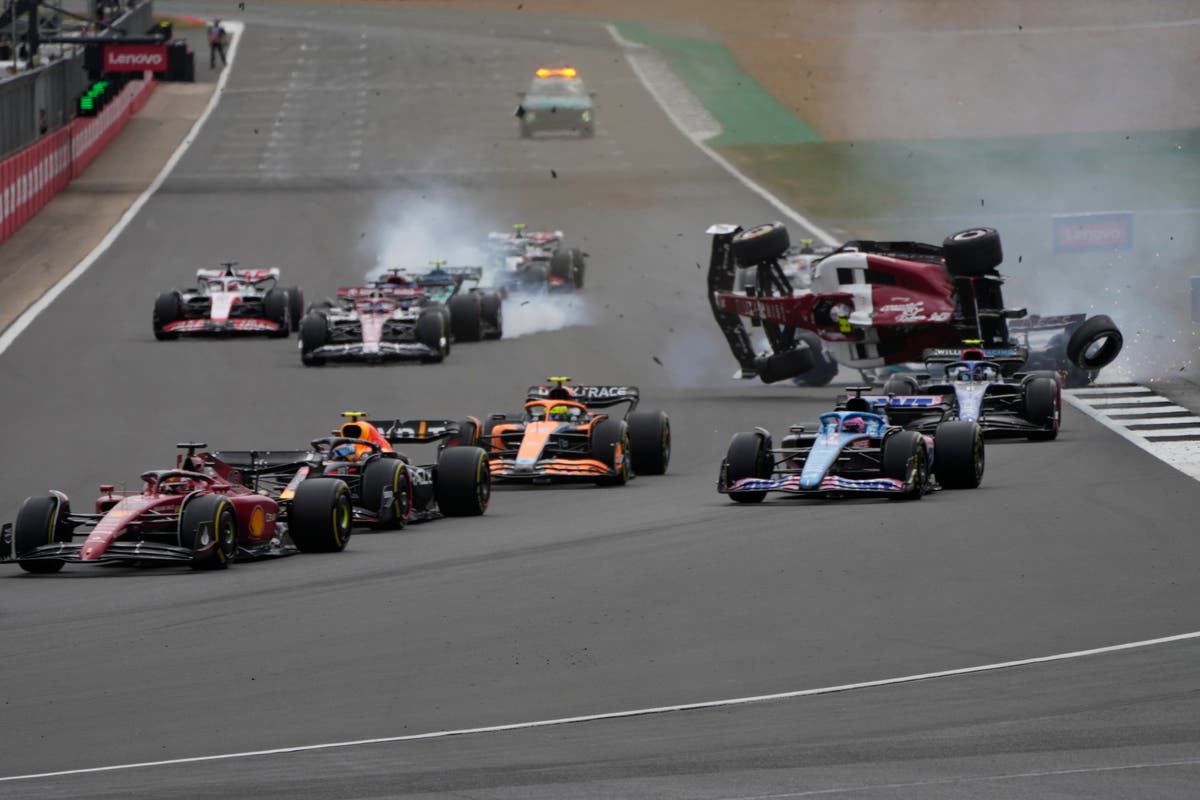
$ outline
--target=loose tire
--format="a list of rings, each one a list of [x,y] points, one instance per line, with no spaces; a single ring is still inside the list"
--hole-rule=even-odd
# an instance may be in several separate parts
[[[924,494],[928,480],[928,466],[923,438],[920,434],[910,431],[902,431],[886,438],[883,444],[881,462],[884,477],[907,482],[912,479],[915,485],[906,493],[889,495],[890,499],[903,500],[919,500]]]
[[[20,506],[12,531],[14,551],[17,557],[24,553],[28,553],[38,546],[59,542],[69,542],[72,538],[72,531],[66,520],[70,513],[69,503],[65,497],[55,494],[28,497]],[[66,562],[56,559],[39,559],[35,560],[17,560],[21,569],[31,574],[48,574],[60,571]]]
[[[193,499],[185,505],[179,519],[179,545],[193,552],[191,567],[198,570],[210,570],[225,569],[233,563],[237,556],[238,538],[237,518],[233,505],[228,498],[218,495],[203,495]]]
[[[325,315],[315,312],[311,312],[304,317],[300,327],[300,341],[302,362],[307,366],[322,366],[325,362],[325,358],[313,354],[314,351],[328,343],[328,323]]]
[[[483,318],[481,298],[478,294],[474,292],[455,296],[451,298],[448,307],[453,335],[456,342],[475,342],[481,340],[483,329]]]
[[[669,419],[664,412],[655,410],[632,412],[627,418],[630,446],[630,457],[634,474],[641,475],[662,475],[667,471],[671,452],[671,435]]]
[[[300,551],[308,553],[317,552],[338,552],[344,550],[352,533],[353,513],[350,489],[344,481],[333,478],[310,478],[300,482],[293,499],[289,517],[289,532],[293,542]]]
[[[626,484],[630,476],[630,455],[632,451],[630,440],[628,425],[624,420],[610,418],[599,422],[595,427],[592,434],[592,456],[610,469],[614,474],[597,479],[597,485],[620,486]]]
[[[731,438],[725,461],[725,478],[727,486],[732,486],[736,481],[747,478],[769,479],[773,468],[770,455],[770,440],[757,432],[738,432]],[[730,498],[739,504],[759,503],[766,497],[767,491],[729,492]]]
[[[449,351],[449,343],[447,335],[446,315],[439,311],[435,310],[423,313],[418,319],[416,326],[416,336],[418,341],[434,351],[420,359],[426,363],[441,363]]]
[[[996,269],[1003,261],[1001,242],[998,232],[991,228],[976,228],[955,233],[944,240],[943,247],[947,270],[954,276],[973,276],[984,275]]]
[[[798,348],[757,359],[755,365],[759,378],[765,383],[772,383],[792,378],[806,374],[814,368],[816,364],[814,353],[807,347]]]
[[[936,429],[934,437],[934,474],[939,484],[945,489],[972,489],[980,486],[985,466],[985,454],[982,430],[977,423],[960,421],[942,422]]]
[[[814,332],[805,330],[797,330],[797,338],[807,344],[809,351],[813,357],[813,366],[808,370],[793,378],[794,384],[815,387],[825,386],[832,382],[839,371],[839,366],[835,360],[826,353],[821,339]]]
[[[1123,346],[1123,336],[1108,315],[1098,315],[1083,322],[1071,335],[1066,347],[1068,360],[1073,364],[1085,370],[1097,370],[1111,363],[1119,354]]]
[[[731,242],[731,249],[737,263],[743,267],[747,267],[777,260],[790,248],[790,239],[786,226],[781,222],[772,222],[743,230],[735,234]]]
[[[1061,392],[1057,381],[1046,377],[1035,377],[1023,383],[1024,409],[1024,418],[1032,424],[1046,429],[1030,433],[1027,438],[1031,440],[1051,440],[1056,439],[1061,419]]]
[[[482,338],[490,340],[500,339],[503,335],[503,324],[502,299],[498,293],[484,293],[480,299],[481,313],[487,329]]]
[[[290,298],[286,290],[276,287],[267,291],[263,299],[263,312],[266,319],[279,325],[278,329],[270,334],[274,338],[286,337],[291,330],[290,303]]]
[[[916,379],[909,375],[901,374],[892,374],[885,383],[882,390],[885,395],[909,396],[920,394],[920,386]]]
[[[411,507],[411,489],[408,472],[403,462],[397,458],[377,458],[368,464],[363,474],[361,506],[368,511],[378,512],[379,516],[375,527],[379,529],[398,529],[404,527]]]
[[[438,460],[434,489],[439,511],[449,517],[479,516],[485,512],[489,503],[491,491],[490,469],[487,454],[480,447],[450,447],[441,452]]]
[[[159,340],[171,340],[178,339],[180,334],[163,330],[165,326],[181,319],[183,315],[182,306],[182,298],[178,292],[173,291],[163,293],[158,296],[155,303],[153,317],[153,327],[155,338]]]
[[[298,332],[305,311],[304,296],[302,290],[297,287],[288,287],[283,290],[287,293],[290,319],[292,332]]]

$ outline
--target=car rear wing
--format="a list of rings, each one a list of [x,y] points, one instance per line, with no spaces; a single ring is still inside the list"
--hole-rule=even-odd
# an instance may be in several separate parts
[[[602,408],[615,406],[624,403],[628,403],[630,412],[635,409],[640,399],[640,392],[636,386],[599,385],[573,385],[568,387],[572,395],[571,399],[592,408]],[[529,387],[527,394],[527,400],[546,399],[550,397],[550,393],[555,387],[538,385]]]
[[[964,360],[963,355],[965,349],[977,350],[983,354],[983,361],[992,362],[999,366],[1003,374],[1010,375],[1025,364],[1029,356],[1028,348],[1021,346],[1016,346],[1001,348],[980,348],[973,345],[969,347],[957,348],[927,348],[923,354],[923,360],[927,368],[946,365]]]
[[[1082,323],[1086,318],[1086,313],[1050,316],[1040,316],[1031,314],[1021,319],[1009,320],[1008,327],[1011,332],[1021,332],[1039,330],[1065,329],[1071,326],[1076,326]]]
[[[206,464],[211,467],[220,475],[227,478],[232,470],[248,476],[259,476],[288,473],[304,465],[311,450],[248,450],[244,451],[232,450],[210,452],[203,454]]]
[[[460,422],[456,420],[440,419],[390,420],[372,419],[366,421],[375,427],[382,436],[391,444],[420,444],[458,437],[462,434]]]
[[[256,282],[272,278],[277,280],[281,277],[279,268],[261,269],[210,269],[202,268],[197,270],[196,275],[197,279],[216,279],[224,277],[234,277],[251,282]]]
[[[388,284],[379,284],[372,286],[348,287],[339,287],[336,294],[340,298],[362,298],[383,297],[392,298],[423,297],[424,291],[419,287],[410,287]]]

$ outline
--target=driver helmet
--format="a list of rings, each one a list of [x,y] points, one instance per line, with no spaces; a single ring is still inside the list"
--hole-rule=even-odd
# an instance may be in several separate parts
[[[864,419],[860,417],[851,417],[844,420],[842,428],[843,432],[848,433],[866,433],[866,424]]]
[[[569,419],[569,413],[570,409],[567,405],[559,404],[550,407],[548,413],[550,420],[561,421]]]
[[[970,368],[963,367],[958,370],[956,379],[959,381],[968,382],[972,380],[972,374]]]
[[[165,480],[160,483],[158,488],[161,493],[168,494],[185,494],[191,489],[191,482],[187,478],[176,476]]]
[[[996,378],[995,369],[990,366],[981,364],[975,367],[975,376],[976,380],[985,381],[991,381]]]
[[[358,449],[354,444],[348,443],[343,443],[334,447],[331,451],[331,456],[333,460],[346,461],[358,461]]]

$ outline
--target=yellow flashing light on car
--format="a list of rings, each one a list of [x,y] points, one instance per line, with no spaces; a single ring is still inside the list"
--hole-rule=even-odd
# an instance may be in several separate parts
[[[557,69],[552,69],[543,67],[536,71],[537,78],[560,77],[573,78],[577,76],[577,70],[572,67],[568,67]]]

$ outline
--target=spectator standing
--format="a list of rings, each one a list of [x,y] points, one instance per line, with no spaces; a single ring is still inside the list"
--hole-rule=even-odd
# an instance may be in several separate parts
[[[215,19],[208,29],[208,38],[210,49],[210,69],[216,69],[216,58],[219,53],[221,62],[223,68],[227,64],[225,51],[225,47],[227,34],[219,19]]]

